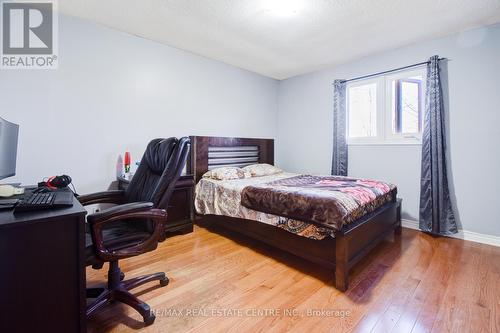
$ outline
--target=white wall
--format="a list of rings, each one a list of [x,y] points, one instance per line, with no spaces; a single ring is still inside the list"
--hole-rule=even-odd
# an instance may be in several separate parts
[[[448,94],[449,118],[448,140],[453,201],[457,207],[459,221],[464,230],[500,236],[500,222],[497,212],[500,202],[500,24],[486,28],[478,29],[452,36],[429,41],[372,56],[327,70],[312,73],[281,81],[279,88],[279,98],[277,154],[277,164],[290,171],[318,173],[329,173],[331,165],[332,137],[332,110],[333,92],[331,84],[334,79],[349,78],[424,61],[435,54],[451,59],[444,67],[444,76],[449,78],[443,89]],[[398,185],[400,195],[403,199],[404,213],[403,218],[418,220],[420,161],[420,146],[351,146],[349,150],[349,173],[354,176],[384,179]]]
[[[129,149],[135,159],[139,159],[149,139],[160,137],[195,135],[239,136],[252,137],[274,137],[276,132],[277,100],[277,81],[209,59],[77,19],[61,16],[59,31],[59,69],[52,71],[0,71],[0,116],[10,121],[20,124],[17,176],[2,182],[20,181],[25,184],[33,184],[45,176],[66,173],[72,176],[79,192],[83,193],[105,189],[115,177],[115,165],[118,155]]]

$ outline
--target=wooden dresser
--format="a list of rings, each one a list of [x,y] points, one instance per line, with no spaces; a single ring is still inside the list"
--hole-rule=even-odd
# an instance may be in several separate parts
[[[168,220],[166,230],[165,229],[167,235],[181,233],[188,233],[193,231],[194,205],[193,206],[194,186],[194,175],[182,175],[177,182],[176,186],[171,198],[169,206],[167,210],[168,214]],[[125,190],[127,187],[130,181],[122,177],[118,177],[118,188]]]

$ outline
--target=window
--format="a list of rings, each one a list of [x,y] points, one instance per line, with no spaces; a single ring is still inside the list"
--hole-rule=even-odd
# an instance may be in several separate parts
[[[349,114],[349,131],[350,137],[375,137],[377,134],[376,122],[377,106],[377,84],[372,83],[368,84],[351,87],[349,91],[349,103],[351,112]]]
[[[421,140],[421,135],[423,120],[424,97],[426,68],[401,72],[390,75],[349,83],[347,87],[347,120],[348,140],[349,144],[419,144]]]

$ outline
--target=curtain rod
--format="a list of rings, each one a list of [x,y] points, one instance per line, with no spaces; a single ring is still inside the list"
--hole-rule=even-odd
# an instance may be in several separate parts
[[[398,71],[414,67],[416,67],[424,65],[430,63],[430,61],[426,61],[424,62],[418,63],[398,68],[384,71],[372,74],[362,76],[349,79],[345,80],[340,81],[344,83],[354,81],[381,75]],[[447,58],[438,58],[439,61],[443,60],[447,60]]]

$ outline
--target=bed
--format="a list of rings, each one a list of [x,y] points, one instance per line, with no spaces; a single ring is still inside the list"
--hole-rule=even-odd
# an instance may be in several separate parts
[[[305,259],[332,269],[335,277],[335,287],[342,292],[348,289],[348,275],[351,268],[365,255],[390,233],[401,234],[401,220],[400,216],[401,200],[396,198],[396,189],[391,190],[391,195],[378,206],[349,222],[341,225],[335,229],[331,227],[332,223],[317,223],[315,219],[304,221],[266,211],[265,207],[253,209],[240,205],[241,195],[254,194],[253,198],[259,198],[254,193],[245,191],[252,188],[258,192],[264,184],[287,181],[295,178],[302,180],[304,176],[286,173],[272,176],[259,177],[226,182],[209,180],[202,177],[205,172],[219,167],[232,166],[243,167],[250,164],[261,163],[274,164],[274,140],[270,139],[238,138],[191,136],[191,154],[188,166],[196,181],[198,194],[195,199],[198,213],[197,218],[199,224],[215,224],[245,235]],[[222,193],[224,204],[214,205],[211,193]]]

